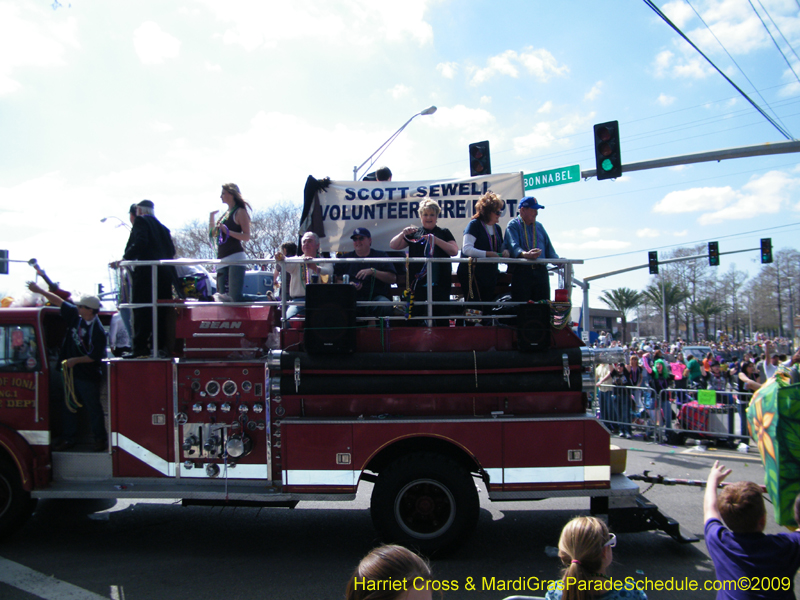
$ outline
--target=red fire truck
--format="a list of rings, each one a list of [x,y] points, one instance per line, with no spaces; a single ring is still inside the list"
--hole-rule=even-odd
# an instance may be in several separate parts
[[[50,450],[58,431],[62,387],[54,367],[65,327],[54,307],[0,309],[0,535],[23,524],[39,498],[180,498],[184,504],[293,507],[302,500],[352,501],[362,481],[372,482],[371,517],[383,540],[404,543],[428,553],[451,546],[475,528],[479,512],[479,479],[491,501],[514,501],[558,497],[589,497],[593,513],[606,514],[616,532],[661,529],[683,542],[678,525],[640,495],[638,485],[611,469],[609,431],[587,412],[587,395],[582,388],[582,373],[598,359],[569,328],[554,328],[548,306],[523,310],[512,320],[474,326],[392,326],[353,327],[355,302],[344,285],[310,285],[305,322],[281,322],[279,304],[187,303],[175,309],[175,355],[171,359],[108,359],[105,398],[110,450],[98,454],[79,447],[63,453]],[[310,290],[320,288],[315,302]]]

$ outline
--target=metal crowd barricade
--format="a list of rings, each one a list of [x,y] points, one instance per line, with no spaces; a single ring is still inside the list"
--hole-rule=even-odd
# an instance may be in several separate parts
[[[654,403],[654,393],[652,388],[633,386],[616,386],[604,383],[596,386],[597,408],[600,420],[614,433],[618,433],[621,437],[627,435],[632,436],[634,431],[642,431],[646,437],[652,436],[656,430],[656,424],[653,419],[652,410]]]
[[[752,396],[752,392],[723,391],[669,388],[661,391],[657,398],[657,411],[664,416],[663,425],[659,427],[660,438],[677,445],[683,444],[687,438],[702,439],[711,439],[736,445],[740,442],[748,443],[750,437],[746,417],[746,410]],[[700,394],[713,395],[714,404],[699,404],[698,399]],[[673,411],[673,407],[678,410],[676,415]]]
[[[241,261],[222,261],[214,259],[174,259],[168,260],[134,261],[120,261],[119,268],[147,268],[151,269],[151,300],[146,303],[120,303],[117,307],[136,309],[148,307],[152,309],[152,358],[158,357],[158,308],[184,306],[184,302],[159,300],[157,296],[158,266],[179,266],[212,265],[216,268],[239,265],[279,265],[283,262],[272,259],[248,259]],[[434,323],[433,306],[445,305],[453,308],[451,315],[438,317],[440,319],[454,319],[463,318],[464,307],[492,304],[500,305],[496,302],[442,301],[433,301],[432,269],[427,269],[427,298],[418,300],[414,303],[427,306],[427,315],[416,317],[397,316],[380,318],[383,320],[429,320]],[[533,261],[522,259],[494,258],[479,259],[480,263],[500,263],[525,265],[542,264],[554,264],[559,274],[558,288],[571,289],[572,283],[572,264],[582,264],[583,260],[561,259],[550,259]],[[469,262],[469,258],[416,258],[387,256],[389,257],[325,258],[309,259],[315,263],[335,263],[339,264],[349,262],[372,263],[450,263]],[[269,305],[281,307],[282,325],[286,325],[286,314],[288,306],[305,304],[303,301],[295,301],[289,298],[287,286],[281,285],[280,300],[257,302],[225,303],[234,306]],[[393,300],[388,302],[358,302],[362,306],[397,306],[398,302]],[[505,315],[492,315],[492,319],[515,318],[514,313]],[[511,308],[524,303],[506,302],[501,305]],[[405,289],[405,281],[397,281],[398,288]],[[358,320],[371,320],[373,317],[359,317]]]

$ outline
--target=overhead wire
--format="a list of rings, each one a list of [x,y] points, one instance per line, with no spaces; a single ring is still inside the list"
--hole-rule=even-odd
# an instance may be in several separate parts
[[[761,16],[756,9],[751,0],[748,1],[751,7],[756,14],[781,55],[789,68],[795,76],[795,77],[800,83],[800,78],[783,51],[777,42]],[[759,4],[770,19],[775,27],[792,50],[794,53],[794,50],[783,35],[779,28],[772,18],[766,10],[759,0]]]
[[[738,91],[740,95],[744,98],[788,140],[794,140],[795,138],[768,114],[754,101],[734,82],[712,61],[691,40],[656,6],[652,0],[643,0],[650,8],[701,55],[716,71]]]
[[[652,248],[648,246],[647,250],[661,250],[679,247],[684,247],[715,240],[726,239],[770,231],[796,226],[800,227],[800,222],[796,222],[782,225],[726,235],[717,235],[713,237],[694,241],[689,241]],[[621,253],[596,257],[584,258],[584,262],[595,260],[611,258],[640,253],[645,250],[633,250]]]
[[[770,109],[777,120],[781,122],[781,125],[785,127],[785,124],[781,121],[776,112],[769,104],[738,63],[719,39],[697,10],[694,7],[689,0],[684,0],[694,12],[697,17],[706,28],[736,67],[744,77],[765,105]]]

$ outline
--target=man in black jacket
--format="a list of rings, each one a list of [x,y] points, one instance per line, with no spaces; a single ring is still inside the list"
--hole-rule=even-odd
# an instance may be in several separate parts
[[[137,212],[123,258],[125,260],[156,260],[171,259],[175,257],[175,250],[169,229],[159,222],[154,213],[154,203],[149,200],[144,200],[137,204]],[[133,309],[133,344],[132,357],[150,355],[150,337],[153,329],[152,316],[152,306]],[[144,303],[152,303],[152,266],[142,266],[133,269],[132,280],[132,300],[133,304]],[[173,270],[171,267],[159,266],[157,276],[157,299],[172,299]],[[160,308],[158,312],[158,342],[160,349],[164,349],[167,340],[166,333],[167,308]]]

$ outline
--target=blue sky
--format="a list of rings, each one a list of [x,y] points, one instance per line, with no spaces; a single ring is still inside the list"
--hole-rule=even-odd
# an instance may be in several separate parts
[[[300,201],[307,174],[343,180],[410,116],[433,104],[439,111],[416,119],[382,157],[401,181],[468,176],[467,146],[471,141],[490,140],[493,172],[531,172],[576,164],[593,169],[592,124],[615,119],[620,122],[623,163],[785,139],[641,1],[583,2],[432,0],[375,1],[355,0],[109,2],[75,0],[56,7],[48,1],[0,1],[0,245],[18,259],[35,258],[68,288],[89,291],[108,280],[107,263],[122,254],[126,232],[100,219],[111,214],[125,220],[128,205],[145,197],[154,200],[158,217],[172,230],[219,207],[219,185],[233,180],[257,209],[279,201]],[[800,154],[788,154],[629,173],[614,181],[588,181],[542,190],[536,195],[547,208],[539,214],[561,256],[587,260],[575,270],[578,278],[645,263],[648,250],[720,239],[720,252],[757,247],[760,237],[772,237],[775,248],[798,247]],[[795,136],[800,136],[800,85],[746,0],[678,0],[657,4],[734,80]],[[753,1],[799,74],[800,64],[767,17],[767,11],[795,51],[800,47],[800,9],[796,0]],[[593,296],[605,288],[646,286],[646,270],[592,283]],[[0,276],[0,290],[19,295],[30,268],[13,264],[11,276]],[[753,274],[759,267],[756,252],[721,258],[723,271],[733,263]],[[694,6],[743,71],[743,76],[690,7]]]

